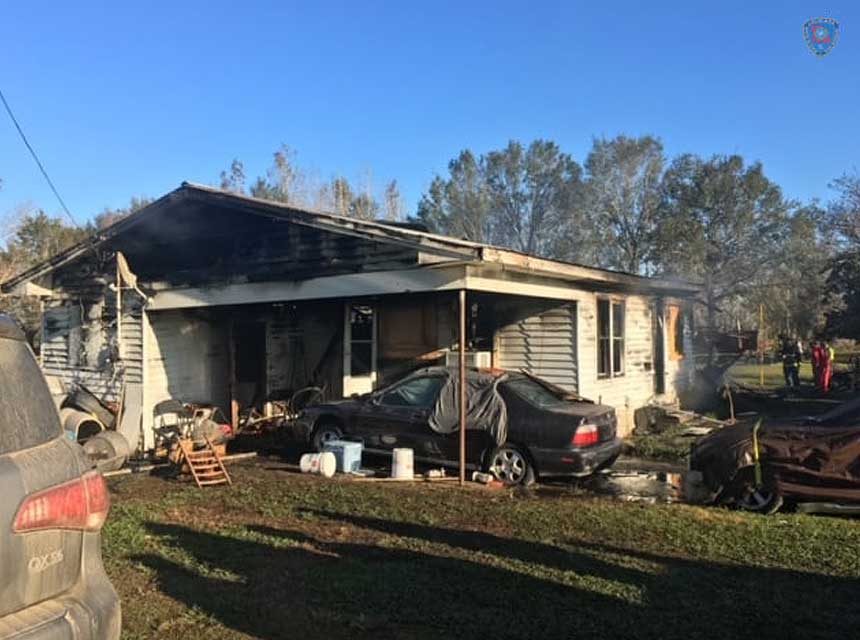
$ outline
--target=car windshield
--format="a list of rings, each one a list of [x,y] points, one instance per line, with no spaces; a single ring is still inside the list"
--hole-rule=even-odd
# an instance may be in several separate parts
[[[504,383],[506,387],[512,390],[519,396],[534,406],[545,409],[550,409],[568,406],[568,402],[551,391],[546,387],[531,379],[525,377],[521,378],[517,377],[509,380]]]
[[[32,353],[26,343],[11,339],[0,339],[0,455],[36,446],[57,437],[60,433],[59,418],[49,391]]]

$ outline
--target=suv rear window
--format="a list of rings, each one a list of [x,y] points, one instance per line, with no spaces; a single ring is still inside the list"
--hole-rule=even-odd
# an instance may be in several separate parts
[[[36,446],[56,438],[60,433],[59,417],[46,383],[35,359],[28,345],[20,340],[0,338],[0,455]]]

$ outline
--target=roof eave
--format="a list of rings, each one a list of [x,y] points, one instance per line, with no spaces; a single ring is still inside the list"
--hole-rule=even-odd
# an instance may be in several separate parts
[[[637,291],[658,292],[686,297],[694,296],[701,291],[701,286],[686,281],[647,277],[601,269],[541,258],[516,252],[490,247],[486,247],[482,253],[483,261],[492,264],[496,264],[507,270],[546,275],[556,279],[618,286]]]

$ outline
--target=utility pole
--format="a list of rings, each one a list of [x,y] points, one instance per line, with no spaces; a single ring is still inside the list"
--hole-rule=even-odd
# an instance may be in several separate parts
[[[764,308],[763,304],[759,304],[759,330],[758,332],[759,336],[758,340],[759,352],[759,384],[760,388],[764,388]]]
[[[466,378],[466,290],[462,288],[459,292],[459,408],[459,482],[462,487],[465,483],[466,445],[466,387],[467,383]]]

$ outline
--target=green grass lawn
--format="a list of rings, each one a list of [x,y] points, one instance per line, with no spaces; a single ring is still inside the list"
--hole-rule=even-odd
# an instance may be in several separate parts
[[[778,362],[771,364],[765,364],[762,368],[757,364],[734,364],[727,373],[727,378],[740,385],[752,388],[760,388],[760,367],[764,372],[764,389],[777,389],[786,387],[782,364]],[[801,384],[813,384],[813,377],[810,363],[802,363],[800,371]]]
[[[756,364],[739,363],[732,366],[727,373],[728,379],[740,385],[752,388],[760,388],[760,366]],[[781,362],[771,363],[762,366],[764,374],[764,390],[772,390],[785,388],[785,379]],[[809,362],[802,362],[800,369],[801,385],[814,386],[813,368]],[[848,359],[851,354],[845,354],[840,358],[838,354],[835,366],[835,371],[843,371],[848,370]]]
[[[154,477],[127,477],[111,481],[114,505],[104,532],[105,564],[123,599],[124,638],[142,638],[676,638],[851,638],[860,624],[857,601],[860,573],[860,525],[851,520],[796,515],[764,517],[680,505],[648,506],[592,497],[573,487],[516,492],[445,485],[409,485],[321,479],[288,473],[279,462],[266,459],[233,468],[235,486],[203,490]]]

